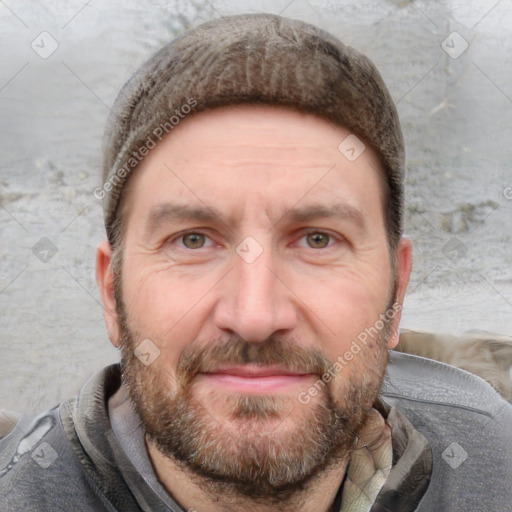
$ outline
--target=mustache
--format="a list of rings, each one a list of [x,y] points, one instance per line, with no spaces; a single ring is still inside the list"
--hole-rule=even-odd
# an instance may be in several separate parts
[[[254,364],[262,366],[277,365],[291,372],[316,374],[320,377],[328,371],[332,364],[321,352],[313,349],[308,349],[296,344],[274,337],[269,338],[263,342],[248,342],[242,338],[234,336],[226,340],[210,342],[203,346],[189,345],[182,352],[177,363],[176,376],[185,386],[199,373],[208,373],[213,371],[221,365],[233,365]]]

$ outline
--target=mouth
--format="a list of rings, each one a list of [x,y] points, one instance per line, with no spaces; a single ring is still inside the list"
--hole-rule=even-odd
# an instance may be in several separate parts
[[[295,390],[306,385],[315,374],[310,373],[293,371],[276,365],[266,366],[261,366],[253,364],[245,364],[247,365],[225,366],[219,367],[207,373],[202,373],[197,376],[199,381],[205,381],[214,386],[232,392],[253,394],[284,393]]]

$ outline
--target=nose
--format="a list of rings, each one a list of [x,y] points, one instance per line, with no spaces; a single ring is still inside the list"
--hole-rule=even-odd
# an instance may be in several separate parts
[[[234,268],[222,285],[223,291],[216,308],[215,315],[216,327],[231,334],[236,334],[249,342],[262,342],[277,332],[291,330],[297,323],[297,311],[293,301],[294,294],[287,286],[275,265],[269,251],[265,251],[254,261],[249,263],[236,253],[234,257]]]

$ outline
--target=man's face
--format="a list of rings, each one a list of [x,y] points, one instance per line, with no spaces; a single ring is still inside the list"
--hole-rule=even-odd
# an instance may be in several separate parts
[[[390,330],[397,329],[398,313],[391,323],[379,321],[394,301],[395,277],[391,267],[384,222],[382,172],[376,154],[368,147],[355,161],[349,161],[337,148],[350,132],[321,119],[288,109],[246,105],[214,109],[186,119],[148,155],[129,182],[123,204],[126,226],[121,280],[117,284],[123,302],[118,305],[124,377],[149,436],[161,452],[204,476],[234,484],[251,496],[296,486],[346,454],[377,395],[385,369]],[[378,333],[354,344],[362,332],[376,326]],[[407,281],[406,265],[399,266],[397,281]],[[140,345],[146,355],[139,361],[134,351]],[[327,371],[332,377],[320,382]]]

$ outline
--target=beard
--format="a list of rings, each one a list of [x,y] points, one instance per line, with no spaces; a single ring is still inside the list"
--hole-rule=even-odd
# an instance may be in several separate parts
[[[226,496],[245,496],[253,500],[278,503],[289,500],[291,496],[305,489],[306,484],[317,476],[343,463],[355,445],[358,430],[362,427],[379,393],[388,360],[387,339],[389,332],[389,320],[385,320],[384,327],[375,338],[370,339],[353,360],[328,382],[321,380],[334,365],[321,352],[303,347],[294,340],[273,336],[260,343],[248,342],[237,336],[189,344],[180,355],[175,369],[162,368],[157,360],[147,367],[135,356],[134,349],[145,337],[130,328],[124,304],[118,299],[118,314],[121,330],[121,359],[123,383],[127,386],[136,412],[148,439],[164,455],[190,474],[204,490]],[[291,395],[248,395],[210,391],[206,398],[197,394],[194,386],[196,375],[209,372],[221,365],[240,365],[250,363],[265,365],[276,364],[291,371],[317,375],[318,394],[306,404]],[[165,352],[166,343],[155,340],[161,351]]]

